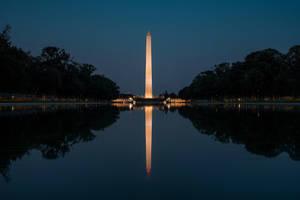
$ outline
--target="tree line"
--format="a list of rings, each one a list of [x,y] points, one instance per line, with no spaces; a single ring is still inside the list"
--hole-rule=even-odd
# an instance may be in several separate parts
[[[73,60],[70,54],[63,49],[51,46],[43,48],[41,54],[36,57],[11,44],[10,35],[9,35],[11,27],[7,25],[0,34],[0,93],[17,93],[35,95],[51,95],[57,97],[85,98],[98,99],[111,99],[119,97],[119,88],[116,83],[103,75],[96,74],[95,72],[96,68],[90,64],[82,64]]]
[[[274,99],[288,96],[294,98],[300,96],[300,46],[293,46],[286,55],[274,49],[267,49],[251,53],[247,56],[243,62],[227,63],[216,65],[214,69],[202,72],[196,76],[190,85],[180,90],[178,95],[182,98],[189,99],[222,100],[227,99],[242,98],[255,99],[274,98]]]

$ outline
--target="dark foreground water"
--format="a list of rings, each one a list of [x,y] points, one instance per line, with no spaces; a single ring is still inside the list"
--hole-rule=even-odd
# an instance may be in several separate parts
[[[138,107],[130,105],[98,106],[53,105],[51,106],[12,106],[0,107],[0,199],[35,199],[39,200],[56,199],[218,199],[300,199],[300,108],[293,106],[233,106],[225,105],[170,107]]]

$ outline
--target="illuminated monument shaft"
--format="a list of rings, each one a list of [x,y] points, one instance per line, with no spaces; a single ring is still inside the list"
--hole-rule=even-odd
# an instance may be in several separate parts
[[[145,98],[152,98],[152,55],[151,40],[151,36],[150,32],[148,32],[146,38],[146,64],[145,81]]]
[[[151,166],[152,148],[152,113],[153,107],[145,107],[145,130],[146,154],[146,164],[147,174],[150,174],[151,170]]]

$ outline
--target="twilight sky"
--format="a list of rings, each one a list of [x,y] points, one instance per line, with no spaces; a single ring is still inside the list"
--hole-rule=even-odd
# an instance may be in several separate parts
[[[73,56],[76,61],[93,64],[99,69],[96,71],[114,80],[121,88],[122,92],[144,93],[145,53],[145,39],[146,31],[150,29],[152,36],[153,66],[153,91],[156,95],[165,90],[177,92],[181,88],[189,84],[198,73],[222,62],[234,62],[243,59],[250,52],[267,48],[274,48],[286,53],[290,47],[300,43],[300,0],[294,0],[193,0],[167,0],[133,0],[129,1],[123,0],[74,0],[70,1],[58,0],[45,1],[37,0],[0,0],[0,29],[6,24],[12,25],[12,38],[13,44],[27,51],[31,51],[33,55],[38,55],[44,46],[55,46],[66,49]]]

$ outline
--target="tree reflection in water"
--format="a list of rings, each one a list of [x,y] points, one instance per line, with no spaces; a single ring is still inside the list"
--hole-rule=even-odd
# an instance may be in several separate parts
[[[35,107],[31,108],[27,107],[16,110],[15,108],[10,112],[3,108],[0,114],[1,135],[0,144],[0,171],[7,181],[9,181],[9,169],[12,162],[22,158],[26,154],[30,154],[31,150],[39,150],[45,159],[56,159],[60,157],[64,157],[70,151],[72,146],[78,143],[92,141],[96,136],[92,130],[103,130],[118,120],[119,116],[119,109],[111,106],[75,106],[60,108],[51,106],[47,107]]]
[[[285,106],[271,106],[239,105],[233,106],[220,105],[216,106],[201,106],[185,107],[179,108],[179,114],[190,120],[198,131],[204,134],[211,135],[218,141],[225,143],[230,143],[243,144],[248,152],[249,152],[267,157],[274,157],[284,152],[288,153],[289,157],[294,160],[300,161],[300,111],[299,107]]]

